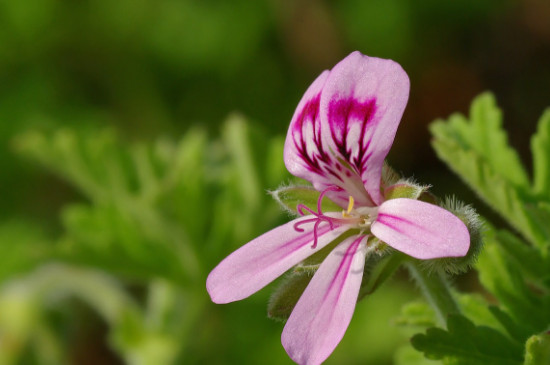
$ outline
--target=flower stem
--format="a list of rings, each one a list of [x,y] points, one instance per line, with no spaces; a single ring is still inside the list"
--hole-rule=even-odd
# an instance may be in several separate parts
[[[448,281],[442,272],[429,272],[420,267],[418,262],[409,261],[405,264],[409,272],[420,288],[424,296],[435,312],[438,321],[441,326],[446,327],[446,320],[448,315],[454,313],[460,313],[458,305],[452,295]]]

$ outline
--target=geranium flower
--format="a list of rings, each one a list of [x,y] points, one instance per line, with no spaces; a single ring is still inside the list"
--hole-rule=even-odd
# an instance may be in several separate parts
[[[308,89],[299,104],[290,124],[285,144],[284,158],[287,169],[294,175],[308,180],[320,193],[316,211],[302,204],[297,207],[300,217],[260,236],[238,249],[221,262],[209,275],[205,285],[214,303],[227,303],[245,298],[259,290],[297,264],[325,247],[345,232],[347,236],[331,251],[321,264],[295,306],[282,332],[282,344],[291,358],[299,364],[319,364],[329,356],[343,337],[355,309],[367,255],[378,248],[372,236],[397,250],[418,259],[465,256],[469,248],[469,235],[467,227],[461,220],[443,208],[417,200],[402,198],[386,200],[380,184],[384,160],[391,146],[408,98],[409,80],[402,68],[394,61],[368,57],[355,51],[339,63],[330,71],[323,72]],[[336,212],[322,212],[321,201],[326,196],[345,210]]]

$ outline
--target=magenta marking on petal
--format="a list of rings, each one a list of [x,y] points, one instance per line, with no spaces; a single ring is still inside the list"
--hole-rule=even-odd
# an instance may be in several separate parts
[[[402,234],[407,234],[403,230],[397,227],[394,223],[395,222],[403,223],[417,228],[428,233],[433,234],[433,232],[429,231],[426,227],[401,217],[393,216],[382,213],[379,213],[377,217],[376,222],[383,224]]]
[[[321,137],[321,132],[319,127],[318,116],[319,111],[320,93],[317,96],[308,101],[296,119],[296,122],[293,127],[293,133],[294,145],[300,157],[306,162],[307,166],[305,166],[307,169],[318,174],[324,175],[320,162],[329,163],[330,159],[323,148]],[[304,130],[306,127],[306,123],[311,123],[311,127],[313,131],[313,143],[317,149],[317,153],[313,152],[308,152],[307,143],[306,139],[304,137]]]
[[[324,299],[325,301],[337,284],[336,292],[339,294],[332,300],[337,301],[342,291],[342,287],[344,286],[345,282],[345,273],[347,273],[353,261],[354,255],[357,250],[358,246],[367,236],[358,236],[350,246],[349,246],[344,254],[344,258],[341,262],[335,274],[330,283],[329,288],[325,294]],[[342,272],[344,275],[342,278]]]
[[[330,226],[326,226],[321,228],[317,227],[316,226],[313,232],[309,232],[305,235],[300,236],[282,245],[265,257],[267,259],[271,262],[277,262],[292,254],[295,251],[306,244],[311,243],[311,236],[313,236],[316,242],[318,237],[332,230]]]
[[[367,153],[371,140],[370,138],[366,139],[366,133],[369,129],[374,127],[376,123],[374,116],[376,112],[376,99],[371,99],[364,102],[360,102],[356,99],[352,97],[345,99],[336,99],[331,101],[329,105],[329,119],[332,137],[337,150],[344,159],[349,162],[351,166],[355,168],[355,173],[362,174],[365,168],[365,164],[368,158]],[[351,123],[356,123],[358,120],[360,124],[359,129],[360,133],[358,143],[358,149],[356,154],[352,159],[352,146],[348,146],[348,135],[351,130]]]

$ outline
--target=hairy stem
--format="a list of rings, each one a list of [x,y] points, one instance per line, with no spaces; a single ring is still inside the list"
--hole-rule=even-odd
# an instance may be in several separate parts
[[[411,261],[406,263],[406,266],[414,280],[416,281],[428,303],[431,305],[435,312],[438,321],[441,326],[446,327],[446,320],[448,315],[452,313],[460,313],[458,305],[452,295],[448,281],[442,272],[429,272],[420,267],[420,263]]]

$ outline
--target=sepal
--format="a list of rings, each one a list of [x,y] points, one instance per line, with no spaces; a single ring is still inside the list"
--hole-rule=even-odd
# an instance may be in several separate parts
[[[298,215],[296,207],[300,204],[302,204],[313,210],[317,210],[317,204],[320,194],[321,193],[311,186],[299,186],[301,185],[294,186],[282,186],[275,190],[269,192],[271,195],[279,204],[284,210],[293,215]],[[342,208],[325,196],[323,199],[321,206],[324,212],[337,211],[341,211]]]
[[[300,297],[311,280],[314,272],[303,270],[299,271],[295,270],[285,276],[277,288],[272,294],[268,303],[267,312],[268,317],[275,320],[286,321],[290,315]]]
[[[384,196],[386,201],[399,198],[406,198],[410,199],[417,200],[429,189],[429,186],[419,185],[412,182],[408,180],[400,180],[384,190]]]

